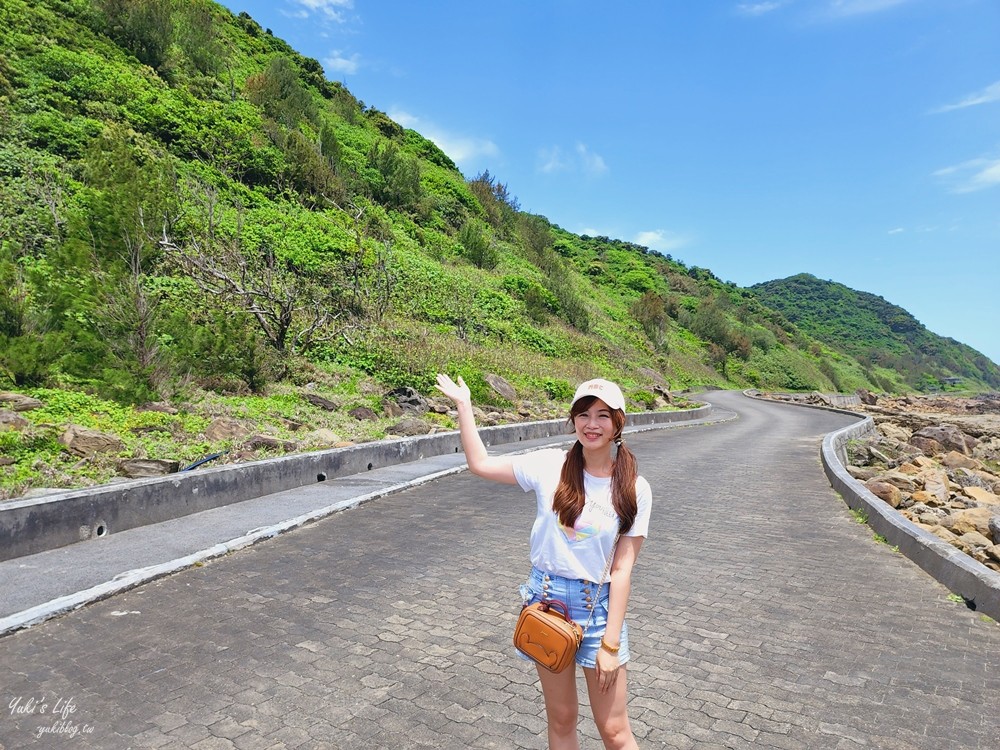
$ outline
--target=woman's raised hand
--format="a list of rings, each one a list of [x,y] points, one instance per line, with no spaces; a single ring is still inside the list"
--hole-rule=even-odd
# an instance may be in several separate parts
[[[449,376],[439,373],[437,376],[437,389],[457,404],[465,402],[471,404],[471,392],[461,376],[458,377],[458,382],[453,381]]]

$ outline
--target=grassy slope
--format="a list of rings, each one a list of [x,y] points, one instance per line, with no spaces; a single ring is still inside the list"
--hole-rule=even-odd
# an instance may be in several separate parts
[[[900,372],[872,367],[809,336],[746,290],[722,283],[710,272],[614,239],[575,236],[540,219],[548,237],[544,247],[532,247],[523,229],[533,219],[476,195],[445,154],[414,131],[405,130],[316,73],[316,66],[252,22],[211,3],[185,4],[209,9],[216,32],[216,68],[202,70],[178,34],[154,69],[110,39],[88,0],[6,1],[0,8],[0,190],[5,206],[0,270],[6,283],[6,305],[24,319],[4,333],[8,354],[41,337],[36,369],[0,351],[0,384],[45,400],[46,410],[25,413],[33,425],[26,433],[0,433],[0,450],[17,461],[0,472],[0,494],[17,493],[32,485],[64,486],[103,480],[114,474],[114,456],[79,462],[62,451],[55,439],[69,421],[115,432],[126,441],[122,455],[174,457],[186,462],[233,445],[205,441],[203,430],[213,416],[233,414],[260,431],[294,440],[282,417],[332,429],[346,439],[363,440],[384,436],[390,420],[367,423],[313,409],[300,397],[306,382],[339,399],[345,410],[362,404],[379,410],[386,390],[404,384],[430,394],[433,372],[464,373],[481,404],[505,405],[482,381],[482,372],[500,373],[535,405],[563,400],[576,382],[599,374],[617,379],[638,403],[646,399],[652,382],[643,367],[659,372],[674,389],[701,384],[829,391],[902,384]],[[204,233],[207,195],[216,200],[217,229],[274,245],[284,262],[313,270],[320,281],[337,282],[333,269],[358,238],[348,204],[365,206],[363,253],[367,263],[386,244],[394,283],[389,310],[381,319],[360,317],[337,337],[300,353],[264,354],[283,374],[247,392],[246,375],[198,369],[209,356],[188,351],[195,341],[250,336],[245,313],[226,307],[222,314],[236,329],[212,321],[214,299],[201,297],[177,265],[154,253],[143,284],[184,321],[163,316],[157,335],[170,372],[156,395],[181,407],[176,417],[134,410],[136,385],[121,374],[129,363],[103,349],[97,270],[112,276],[123,272],[113,252],[139,209],[173,211],[172,239],[181,244]],[[393,149],[420,170],[414,194],[399,198],[379,173],[378,153]],[[497,262],[493,268],[477,268],[460,240],[460,229],[471,221],[486,227]],[[254,105],[251,95],[278,59],[293,76],[276,95]],[[319,152],[326,131],[335,134],[336,156]],[[643,302],[652,301],[653,313],[636,312]],[[136,432],[134,428],[164,426],[161,432]],[[320,197],[329,188],[338,204]]]

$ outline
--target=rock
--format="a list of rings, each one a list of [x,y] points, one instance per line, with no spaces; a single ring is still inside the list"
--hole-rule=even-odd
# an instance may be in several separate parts
[[[907,516],[920,523],[930,526],[940,525],[941,519],[945,514],[942,510],[929,507],[922,504],[916,504],[906,511]]]
[[[118,462],[118,470],[120,475],[132,478],[137,478],[161,476],[177,472],[180,466],[179,461],[162,459],[123,459]]]
[[[865,487],[873,494],[894,508],[898,508],[902,498],[899,488],[887,482],[872,479],[865,483]]]
[[[973,469],[980,468],[980,463],[975,459],[965,454],[952,450],[947,453],[940,459],[942,464],[950,468],[962,468]]]
[[[936,462],[931,458],[924,456],[917,456],[912,459],[912,464],[915,465],[919,468],[936,468],[937,466]]]
[[[1000,515],[993,515],[989,520],[987,525],[990,537],[995,544],[1000,544]]]
[[[348,412],[350,416],[360,421],[372,421],[378,419],[378,416],[374,410],[366,406],[358,406]]]
[[[431,425],[420,419],[412,417],[408,417],[403,419],[399,422],[387,428],[388,432],[394,435],[407,436],[418,436],[428,434],[431,430]]]
[[[124,446],[122,442],[117,436],[76,425],[70,425],[59,439],[60,443],[67,447],[70,452],[79,456],[86,457],[98,453],[113,453],[122,450]]]
[[[948,501],[950,495],[948,487],[948,478],[944,471],[938,470],[925,470],[919,477],[923,482],[923,489],[935,497],[940,503],[944,503]]]
[[[29,421],[14,411],[7,409],[0,409],[0,432],[9,431],[21,431],[25,429],[30,425]]]
[[[329,411],[337,411],[340,409],[340,405],[334,401],[313,393],[305,393],[301,396],[311,404],[319,408]]]
[[[918,489],[917,482],[913,477],[898,471],[892,471],[884,474],[880,477],[881,481],[886,482],[895,486],[901,490],[909,493],[913,493]]]
[[[940,526],[935,526],[928,529],[929,532],[943,541],[947,542],[958,547],[959,537],[944,527],[939,525]]]
[[[0,405],[7,406],[15,412],[21,412],[39,408],[45,405],[40,400],[21,394],[10,392],[0,392]]]
[[[979,443],[976,439],[963,433],[957,426],[949,424],[941,424],[922,428],[914,433],[913,438],[925,438],[933,440],[942,445],[947,450],[954,450],[967,455],[971,455],[973,448]]]
[[[962,489],[963,494],[971,498],[981,505],[991,505],[996,506],[1000,505],[1000,496],[981,488],[973,486],[969,486]]]
[[[393,418],[400,417],[404,414],[403,408],[398,404],[396,402],[387,400],[383,402],[383,406],[384,410],[388,416]]]
[[[332,446],[335,448],[340,448],[353,447],[356,443],[349,441],[338,441]]]
[[[500,376],[490,373],[484,374],[484,379],[493,391],[509,402],[515,402],[517,397],[516,391],[510,383]]]
[[[961,539],[969,548],[984,548],[992,546],[992,541],[978,532],[974,531],[971,531],[961,535]]]
[[[924,490],[919,490],[911,495],[911,499],[916,503],[924,504],[930,507],[940,507],[943,503],[936,496]]]
[[[444,403],[439,402],[435,402],[430,404],[430,411],[437,414],[447,414],[450,409],[448,405]]]
[[[878,400],[877,396],[866,389],[860,387],[856,392],[863,404],[871,406],[876,405]]]
[[[989,557],[995,561],[1000,562],[1000,544],[994,544],[984,549],[988,557]]]
[[[872,459],[881,463],[888,465],[892,463],[892,459],[872,445],[868,445],[867,448],[869,454]]]
[[[910,437],[908,444],[926,456],[930,457],[944,452],[944,446],[936,440],[915,435]]]
[[[906,462],[897,467],[897,471],[908,476],[914,476],[920,474],[921,468],[914,463]]]
[[[211,422],[205,431],[206,438],[211,441],[230,440],[241,438],[249,434],[250,430],[233,418],[225,417],[218,417]]]
[[[977,507],[955,512],[950,518],[951,523],[947,525],[950,530],[959,535],[974,531],[986,536],[991,534],[989,523],[992,516],[997,510],[987,507]]]
[[[16,464],[16,459],[8,456],[0,456],[0,467],[10,466]]]
[[[304,442],[310,445],[317,446],[321,446],[336,447],[336,444],[341,441],[341,437],[331,430],[326,428],[319,428],[306,433],[303,437]]]
[[[244,443],[244,447],[254,450],[265,449],[277,450],[279,449],[287,452],[291,452],[298,449],[298,445],[293,441],[286,441],[270,436],[259,434],[254,434],[247,439]]]
[[[878,429],[887,437],[897,440],[902,443],[908,443],[910,436],[910,432],[897,424],[890,422],[885,422],[878,425]]]
[[[386,394],[386,398],[396,403],[404,412],[408,412],[414,414],[421,414],[425,413],[430,409],[427,400],[414,389],[411,387],[401,387]]]

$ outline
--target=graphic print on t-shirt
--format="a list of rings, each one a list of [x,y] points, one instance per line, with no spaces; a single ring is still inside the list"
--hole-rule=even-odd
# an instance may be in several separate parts
[[[558,525],[568,542],[574,543],[582,541],[602,532],[616,523],[617,517],[612,508],[604,506],[592,501],[587,501],[582,512],[576,520],[574,527],[568,527],[560,521]]]

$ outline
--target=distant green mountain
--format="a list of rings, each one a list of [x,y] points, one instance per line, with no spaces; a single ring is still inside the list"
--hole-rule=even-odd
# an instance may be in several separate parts
[[[904,309],[870,293],[851,289],[840,283],[821,280],[809,274],[799,275],[767,282],[750,287],[762,303],[779,311],[805,333],[836,350],[851,356],[870,368],[878,367],[899,372],[907,384],[918,389],[937,388],[949,378],[961,378],[963,388],[1000,388],[1000,368],[983,354],[955,339],[935,335]]]

